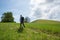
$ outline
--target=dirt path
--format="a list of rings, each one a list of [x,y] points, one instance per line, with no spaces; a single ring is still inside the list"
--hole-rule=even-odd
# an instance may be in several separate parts
[[[29,30],[37,34],[39,33],[43,33],[45,32],[40,31],[42,30],[34,29],[29,28],[26,30]],[[60,37],[57,36],[45,33],[46,34],[47,34],[48,37],[51,37],[60,38]]]

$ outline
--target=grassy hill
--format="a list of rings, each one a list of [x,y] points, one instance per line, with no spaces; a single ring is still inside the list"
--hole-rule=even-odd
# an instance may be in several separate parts
[[[25,27],[26,26],[23,31],[24,32],[19,33],[18,31],[19,27],[19,23],[0,23],[0,40],[60,40],[60,22],[48,20],[35,20],[37,21],[33,21],[32,23],[25,23]]]

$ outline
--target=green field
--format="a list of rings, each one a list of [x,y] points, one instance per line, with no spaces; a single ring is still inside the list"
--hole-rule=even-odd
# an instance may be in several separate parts
[[[19,27],[19,23],[0,23],[0,40],[60,40],[60,22],[48,20],[36,20],[36,21],[29,23],[25,23],[25,27],[26,26],[23,31],[24,32],[18,32]]]

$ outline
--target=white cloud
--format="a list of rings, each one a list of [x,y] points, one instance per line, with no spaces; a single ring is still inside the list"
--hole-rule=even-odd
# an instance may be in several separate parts
[[[31,16],[30,14],[31,18],[32,18],[32,17],[36,19],[38,18],[39,20],[39,18],[42,19],[49,19],[60,20],[60,0],[31,0],[30,4],[31,6]]]

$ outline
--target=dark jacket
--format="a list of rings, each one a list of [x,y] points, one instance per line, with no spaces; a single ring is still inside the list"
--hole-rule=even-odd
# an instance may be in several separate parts
[[[20,19],[20,23],[24,23],[24,17],[21,17]]]

